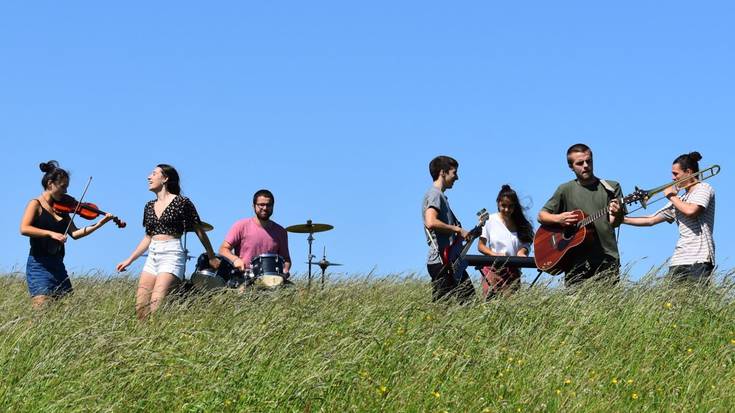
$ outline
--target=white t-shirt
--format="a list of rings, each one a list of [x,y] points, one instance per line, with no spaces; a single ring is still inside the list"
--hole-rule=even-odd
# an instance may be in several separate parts
[[[679,231],[679,238],[669,265],[689,265],[697,263],[708,263],[715,264],[715,247],[713,238],[715,207],[715,191],[708,183],[700,182],[680,198],[682,201],[695,204],[703,207],[704,211],[694,218],[689,218],[676,209],[670,202],[656,213],[670,223],[677,222]]]
[[[519,250],[523,248],[531,249],[529,243],[523,243],[518,239],[518,235],[516,231],[510,232],[502,220],[499,213],[493,213],[488,219],[483,227],[481,237],[485,239],[489,248],[495,252],[509,256],[516,256]]]

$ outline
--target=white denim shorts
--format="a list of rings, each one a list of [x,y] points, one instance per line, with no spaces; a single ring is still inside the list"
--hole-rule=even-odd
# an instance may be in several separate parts
[[[182,280],[184,279],[185,263],[186,255],[179,239],[172,239],[168,240],[152,240],[148,249],[148,255],[142,271],[155,275],[162,273],[170,273]]]

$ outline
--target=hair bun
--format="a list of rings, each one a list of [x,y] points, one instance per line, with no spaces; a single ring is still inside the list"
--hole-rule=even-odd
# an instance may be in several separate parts
[[[501,190],[505,191],[510,190],[511,190],[511,188],[509,184],[504,184],[501,186]]]
[[[700,161],[702,159],[702,155],[699,152],[695,151],[688,154],[688,155],[690,159],[696,162]]]
[[[58,162],[54,160],[53,160],[46,162],[39,165],[40,170],[45,173],[48,173],[58,168],[59,166]]]

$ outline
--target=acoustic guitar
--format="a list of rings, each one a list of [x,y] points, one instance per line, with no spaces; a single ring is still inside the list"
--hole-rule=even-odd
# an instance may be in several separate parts
[[[610,207],[606,207],[590,215],[585,214],[581,209],[572,210],[578,220],[576,224],[568,226],[554,225],[542,225],[537,231],[533,242],[534,246],[535,262],[538,269],[554,275],[567,271],[569,264],[565,258],[568,252],[588,241],[592,238],[593,229],[588,227],[599,218],[608,216]],[[649,195],[648,191],[636,189],[636,191],[620,200],[622,204],[629,205],[646,199]]]

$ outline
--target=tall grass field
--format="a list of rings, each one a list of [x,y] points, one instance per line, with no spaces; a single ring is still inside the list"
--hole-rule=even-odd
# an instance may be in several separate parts
[[[731,274],[719,275],[716,287],[669,287],[653,274],[636,283],[623,283],[615,288],[588,285],[576,292],[536,285],[507,298],[464,305],[430,302],[430,285],[424,277],[366,277],[329,283],[323,290],[298,281],[294,288],[273,292],[238,294],[228,291],[172,299],[147,322],[139,322],[134,315],[135,278],[73,278],[75,293],[41,311],[31,311],[24,278],[19,275],[0,276],[0,410],[5,411],[69,411],[154,412],[170,411],[403,412],[667,411],[678,412],[735,412],[735,291]]]

